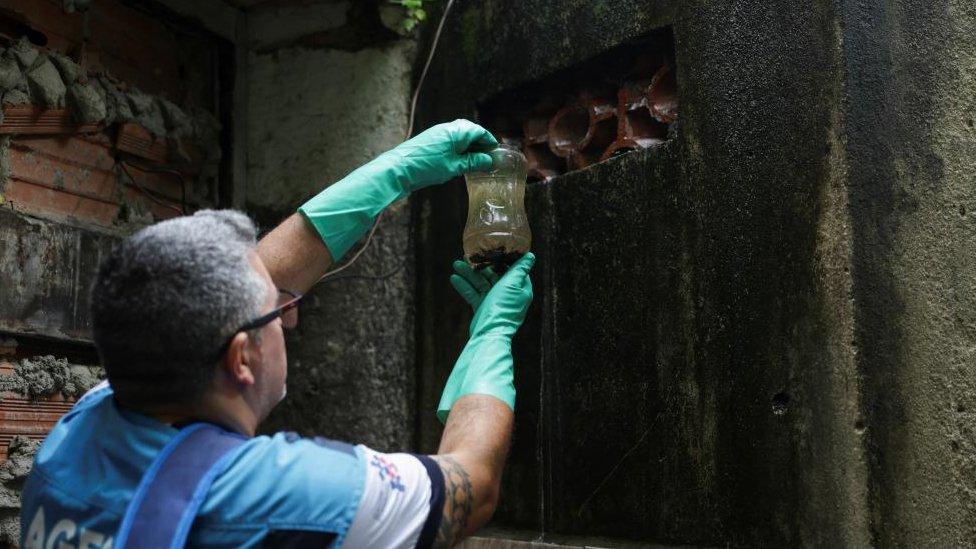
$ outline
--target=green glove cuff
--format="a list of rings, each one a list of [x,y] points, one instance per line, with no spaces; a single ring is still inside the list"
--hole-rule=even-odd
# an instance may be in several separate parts
[[[503,401],[514,411],[515,393],[513,378],[513,370],[514,364],[511,349],[511,339],[507,337],[488,337],[472,338],[465,347],[457,361],[444,389],[437,411],[437,417],[444,424],[456,400],[468,394],[483,394],[495,397]]]
[[[381,211],[397,200],[407,196],[403,171],[397,168],[397,157],[387,153],[356,170],[324,190],[297,209],[311,224],[328,248],[334,261],[339,261],[349,250],[370,228]]]
[[[497,147],[497,141],[487,130],[467,120],[457,120],[450,123],[436,125],[378,157],[329,187],[300,207],[299,211],[315,229],[331,252],[333,260],[339,261],[363,234],[368,231],[381,211],[397,200],[405,197],[413,190],[440,183],[470,171],[491,169],[492,157],[484,152]]]

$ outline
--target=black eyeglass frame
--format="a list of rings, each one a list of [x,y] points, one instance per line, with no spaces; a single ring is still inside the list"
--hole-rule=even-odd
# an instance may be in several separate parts
[[[289,301],[277,307],[268,313],[245,323],[227,337],[227,339],[216,354],[217,358],[221,357],[226,352],[234,338],[239,333],[263,327],[282,315],[288,310],[297,307],[298,301],[303,297],[302,293],[281,288],[277,288],[279,293],[283,293],[292,297]]]
[[[246,323],[237,329],[231,337],[231,339],[239,333],[245,331],[256,329],[268,324],[279,317],[287,311],[296,307],[299,300],[303,297],[302,293],[280,288],[278,288],[278,292],[291,296],[291,299],[266,314],[256,318]]]

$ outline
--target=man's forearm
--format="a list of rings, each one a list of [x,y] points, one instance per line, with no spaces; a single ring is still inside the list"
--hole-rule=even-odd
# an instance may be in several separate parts
[[[304,293],[327,272],[333,262],[330,252],[318,234],[301,214],[296,213],[290,216],[258,242],[257,251],[277,287]]]
[[[333,261],[340,260],[371,227],[382,210],[397,200],[420,188],[443,183],[464,173],[492,168],[492,157],[484,152],[497,147],[497,141],[487,130],[469,121],[458,120],[435,126],[379,156],[327,187],[300,207],[300,213],[291,216],[264,238],[258,245],[258,253],[270,272],[275,284],[284,289],[305,292],[326,273]]]
[[[472,394],[460,398],[451,409],[441,441],[438,453],[434,458],[440,465],[445,480],[445,505],[441,528],[437,538],[437,547],[448,547],[473,533],[490,520],[497,503],[499,487],[510,443],[514,420],[514,414],[508,405],[495,397],[477,394]]]

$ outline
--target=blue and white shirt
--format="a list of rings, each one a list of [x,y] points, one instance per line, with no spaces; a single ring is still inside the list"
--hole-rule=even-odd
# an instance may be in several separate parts
[[[303,438],[293,433],[281,433],[255,437],[246,442],[225,472],[216,478],[189,534],[188,547],[405,547],[430,546],[441,521],[444,485],[442,474],[436,463],[427,456],[379,453],[361,445],[357,446],[322,438]],[[105,384],[92,390],[57,424],[41,446],[22,495],[21,545],[24,549],[62,547],[110,549],[122,518],[143,474],[158,453],[179,430],[148,417],[117,407],[110,388]]]

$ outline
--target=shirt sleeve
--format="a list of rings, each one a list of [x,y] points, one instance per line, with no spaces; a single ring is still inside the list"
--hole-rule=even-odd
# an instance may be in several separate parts
[[[427,456],[407,454],[386,454],[361,446],[366,463],[366,476],[362,494],[357,511],[347,532],[343,546],[349,548],[372,547],[431,547],[441,522],[444,498],[444,487],[443,476],[437,463]]]

